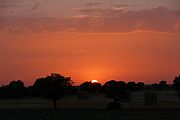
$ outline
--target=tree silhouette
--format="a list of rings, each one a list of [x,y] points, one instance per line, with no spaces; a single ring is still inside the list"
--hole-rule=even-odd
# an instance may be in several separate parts
[[[94,82],[96,83],[91,83],[92,87],[91,92],[94,93],[98,93],[102,92],[102,85],[101,84],[97,82],[98,83]]]
[[[87,82],[83,82],[80,86],[80,89],[83,91],[88,91],[88,93],[91,89],[91,82],[85,81]]]
[[[137,90],[144,90],[145,88],[145,84],[142,82],[138,82],[136,85]]]
[[[150,88],[151,89],[158,90],[159,88],[159,84],[157,83],[155,83],[151,85]]]
[[[168,89],[168,85],[166,81],[160,81],[159,84],[159,89],[163,90]]]
[[[28,86],[27,89],[27,95],[31,97],[40,97],[41,93],[40,94],[40,89],[34,86]]]
[[[104,87],[105,92],[107,97],[111,98],[111,100],[112,98],[114,102],[109,104],[108,107],[108,109],[119,109],[121,108],[121,104],[119,103],[122,98],[126,93],[126,86],[125,82],[112,80],[107,82],[106,82],[103,87]]]
[[[5,86],[5,88],[7,92],[7,96],[10,98],[22,98],[24,95],[25,97],[26,89],[23,82],[20,80],[14,80],[16,81],[12,81],[8,84],[10,85]]]
[[[173,85],[174,89],[178,92],[178,96],[180,96],[180,76],[176,76],[174,80],[173,81]]]
[[[165,90],[170,89],[170,87],[167,83],[167,82],[163,80],[158,83],[155,83],[150,86],[151,89],[158,90]]]
[[[8,92],[6,86],[1,86],[0,89],[0,99],[2,99],[7,98],[8,94]]]
[[[130,91],[136,91],[137,90],[136,85],[136,84],[133,80],[132,82],[128,82],[127,85],[127,89]]]
[[[100,83],[95,83],[89,82],[85,81],[87,82],[82,83],[80,86],[81,91],[86,91],[90,93],[97,93],[102,91],[102,87]]]
[[[57,100],[61,98],[67,94],[73,83],[70,77],[65,77],[59,74],[52,73],[51,75],[44,78],[40,78],[35,81],[34,85],[33,85],[40,94],[51,100],[52,100],[52,101],[54,105],[54,110],[57,110],[57,103],[56,105]]]
[[[114,80],[110,80],[112,81],[109,81],[104,84],[104,88],[106,93],[106,96],[113,99],[115,103],[116,102],[120,100],[119,88],[118,83],[118,82]]]

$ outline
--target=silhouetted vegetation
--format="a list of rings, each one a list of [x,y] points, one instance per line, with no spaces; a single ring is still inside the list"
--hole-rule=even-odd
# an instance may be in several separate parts
[[[103,87],[104,87],[105,92],[107,97],[108,97],[114,100],[115,101],[111,103],[106,107],[111,110],[117,109],[121,109],[121,105],[120,102],[123,97],[126,96],[127,92],[126,83],[122,81],[118,81],[112,80],[107,82],[106,82]]]
[[[142,82],[138,82],[136,85],[136,89],[139,90],[144,90],[145,88],[145,84]]]
[[[52,73],[51,75],[46,77],[37,79],[34,84],[33,87],[37,90],[38,94],[42,96],[51,100],[52,100],[52,101],[54,105],[54,109],[57,110],[57,108],[56,101],[64,96],[69,92],[71,87],[73,83],[70,77],[65,77],[59,74],[56,74]]]
[[[86,91],[90,93],[98,93],[102,92],[102,87],[100,83],[96,83],[88,82],[87,81],[83,83],[80,85],[80,90],[82,91]]]
[[[160,81],[159,84],[159,89],[163,90],[167,90],[169,87],[166,81]]]
[[[127,85],[127,89],[130,91],[136,91],[137,90],[136,85],[136,83],[134,82],[128,82]]]
[[[180,76],[176,76],[174,80],[173,81],[173,88],[177,91],[179,98],[180,96]]]
[[[0,98],[13,98],[17,99],[22,98],[26,95],[26,89],[23,82],[20,80],[16,80],[18,81],[13,81],[11,82],[7,85],[0,88]]]
[[[163,80],[158,83],[155,83],[151,85],[146,85],[142,82],[137,82],[137,83],[133,81],[125,83],[124,81],[111,80],[106,82],[103,86],[100,83],[96,82],[95,83],[89,82],[85,82],[83,83],[79,86],[73,86],[73,82],[70,77],[65,77],[59,74],[52,73],[51,75],[44,77],[36,79],[33,85],[31,86],[25,87],[23,81],[21,80],[16,80],[12,81],[7,85],[1,86],[0,89],[0,99],[21,99],[25,97],[39,97],[51,100],[54,106],[54,109],[57,110],[57,101],[66,95],[77,94],[79,100],[84,100],[89,98],[90,94],[94,94],[101,93],[105,94],[105,96],[113,100],[107,107],[110,110],[118,110],[122,108],[121,103],[122,102],[131,102],[131,93],[137,91],[144,91],[165,90],[171,90],[171,86],[167,84],[167,82]],[[175,89],[180,97],[180,76],[177,76],[173,81],[173,85],[174,91]],[[156,100],[155,97],[150,96],[154,101]],[[149,104],[149,102],[146,103]]]
[[[167,83],[168,82],[163,80],[158,83],[156,83],[149,85],[148,86],[147,84],[146,89],[150,90],[148,89],[155,90],[164,90],[162,91],[167,90],[172,90],[172,85],[168,85]]]

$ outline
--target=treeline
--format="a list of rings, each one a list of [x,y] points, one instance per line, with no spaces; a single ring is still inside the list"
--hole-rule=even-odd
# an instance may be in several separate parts
[[[159,83],[155,83],[150,85],[145,85],[145,83],[141,82],[137,82],[137,83],[133,81],[131,82],[127,82],[127,83],[123,81],[113,80],[108,81],[104,84],[103,85],[100,83],[91,83],[91,81],[88,81],[84,82],[79,86],[73,86],[74,84],[70,77],[65,77],[59,74],[56,74],[52,73],[51,75],[44,78],[37,78],[32,86],[25,87],[24,82],[21,80],[17,80],[11,81],[8,85],[4,85],[0,87],[0,98],[14,98],[33,97],[41,97],[45,89],[49,89],[51,81],[53,81],[54,78],[52,77],[58,77],[61,79],[57,80],[57,84],[64,84],[64,86],[68,86],[69,87],[68,91],[65,92],[68,94],[75,94],[79,91],[86,91],[90,93],[104,93],[109,85],[112,84],[116,85],[130,92],[134,91],[151,90],[169,90],[176,89],[176,90],[180,89],[180,78],[179,76],[174,79],[173,85],[169,85],[166,81],[160,81]],[[58,83],[58,81],[61,82],[63,83]]]
[[[65,77],[58,74],[55,75],[60,75],[58,76],[64,78],[58,81],[60,81],[65,82],[66,80],[70,83],[62,83],[67,85],[69,88],[66,92],[68,94],[75,94],[79,91],[86,91],[90,93],[105,93],[107,86],[108,88],[111,84],[116,85],[125,90],[131,92],[135,91],[150,90],[171,90],[173,86],[172,85],[168,85],[166,81],[161,81],[158,83],[157,83],[150,85],[146,85],[142,82],[129,82],[125,83],[124,81],[111,80],[102,85],[101,83],[92,83],[87,81],[82,83],[80,86],[73,86],[73,80],[72,82],[71,78]],[[50,76],[46,77],[48,78],[38,78],[34,83],[32,86],[25,87],[25,86],[22,80],[16,80],[12,81],[7,85],[1,86],[0,89],[0,99],[5,98],[5,99],[10,98],[14,98],[33,97],[42,97],[44,90],[49,89],[50,89],[51,85],[49,84],[51,80]],[[55,74],[51,74],[51,77],[54,76]],[[66,79],[63,81],[61,80]],[[47,80],[48,79],[50,80]],[[58,82],[57,83],[58,85]]]
[[[179,87],[180,87],[178,80],[180,78],[176,77],[174,81],[174,85],[170,85],[165,81],[161,81],[158,83],[153,84],[149,85],[145,85],[145,83],[141,82],[137,82],[137,83],[133,81],[131,82],[127,82],[127,83],[123,81],[113,80],[108,81],[104,84],[103,85],[100,83],[91,83],[91,81],[88,81],[84,82],[79,86],[73,86],[74,84],[70,77],[65,77],[59,74],[56,74],[52,73],[51,75],[44,78],[40,78],[36,79],[36,80],[32,86],[25,87],[24,82],[21,80],[17,80],[11,81],[8,85],[4,85],[0,87],[0,98],[14,98],[33,97],[38,97],[42,96],[44,88],[45,89],[49,89],[51,81],[53,81],[53,77],[60,77],[60,81],[65,83],[60,83],[58,84],[63,84],[69,87],[68,91],[66,91],[66,93],[71,94],[75,94],[79,91],[86,91],[90,93],[104,93],[109,85],[112,84],[116,85],[130,92],[134,91],[151,90],[171,90],[176,88],[180,89]]]
[[[56,109],[56,101],[66,95],[76,94],[81,91],[84,91],[90,93],[105,93],[106,96],[113,99],[116,104],[118,100],[119,102],[123,97],[126,98],[130,92],[148,90],[170,90],[174,89],[180,93],[180,76],[175,77],[173,81],[173,85],[168,85],[166,81],[161,81],[157,83],[150,85],[146,85],[142,82],[137,83],[133,81],[134,82],[127,82],[127,83],[123,81],[113,80],[108,81],[104,84],[98,83],[85,82],[83,83],[79,86],[74,86],[74,83],[70,77],[66,77],[59,74],[52,73],[51,75],[44,77],[36,79],[33,85],[31,86],[25,87],[24,84],[22,80],[16,80],[11,82],[7,85],[1,86],[0,89],[0,99],[8,99],[12,98],[14,99],[18,99],[26,97],[41,97],[49,99],[54,103],[54,109]]]

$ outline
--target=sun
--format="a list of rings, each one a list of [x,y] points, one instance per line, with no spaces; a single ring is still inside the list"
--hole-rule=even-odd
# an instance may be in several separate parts
[[[91,80],[91,83],[98,83],[98,80]]]

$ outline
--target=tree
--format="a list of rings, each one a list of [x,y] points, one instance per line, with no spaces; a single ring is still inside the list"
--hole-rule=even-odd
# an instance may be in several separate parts
[[[86,91],[92,93],[97,93],[102,91],[102,87],[100,83],[96,83],[88,82],[87,81],[85,82],[80,85],[80,89],[83,91]]]
[[[163,90],[168,89],[168,85],[166,81],[160,81],[159,84],[159,88]]]
[[[54,110],[57,110],[57,103],[56,105],[57,100],[68,94],[68,92],[71,87],[73,83],[73,82],[70,77],[65,77],[59,74],[52,73],[51,75],[46,77],[37,79],[34,84],[33,86],[35,87],[35,88],[39,93],[52,101],[54,105]]]
[[[173,88],[178,92],[178,96],[180,96],[180,76],[176,76],[174,80],[173,81]]]
[[[108,107],[108,109],[119,109],[121,108],[121,104],[117,102],[120,102],[121,98],[125,95],[126,91],[126,86],[125,82],[112,80],[107,82],[106,82],[103,87],[104,87],[105,92],[107,97],[111,98],[111,100],[112,98],[114,102],[109,104]]]
[[[134,82],[128,82],[127,85],[128,90],[131,91],[136,91],[137,90],[136,85],[136,83]]]
[[[150,88],[155,90],[159,89],[159,84],[157,83],[153,83],[155,84],[152,84]]]
[[[38,88],[37,90],[37,87],[32,86],[28,86],[27,88],[27,92],[28,94],[27,95],[31,97],[39,97],[40,96],[40,92]]]
[[[20,80],[13,80],[15,81],[11,81],[7,86],[5,86],[6,91],[7,90],[8,97],[11,98],[20,98],[24,96],[25,96],[26,90],[26,89],[23,82]]]
[[[88,93],[91,89],[91,82],[85,81],[87,82],[83,82],[80,86],[80,89],[83,91],[88,91]]]
[[[101,84],[97,82],[98,83],[91,83],[92,87],[91,91],[90,92],[94,93],[98,93],[102,92],[102,85]]]
[[[144,90],[145,86],[146,85],[142,82],[139,82],[136,84],[137,90]]]
[[[0,89],[0,99],[8,98],[7,97],[8,94],[6,86],[1,86]]]

